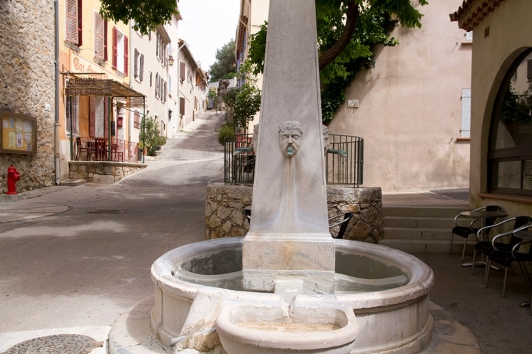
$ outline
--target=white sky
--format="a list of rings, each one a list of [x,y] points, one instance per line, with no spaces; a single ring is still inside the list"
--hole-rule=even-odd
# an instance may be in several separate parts
[[[179,0],[178,5],[182,18],[178,24],[178,36],[185,41],[195,60],[200,61],[202,69],[208,71],[210,66],[215,62],[216,50],[220,48],[231,40],[235,38],[240,5],[240,0]]]

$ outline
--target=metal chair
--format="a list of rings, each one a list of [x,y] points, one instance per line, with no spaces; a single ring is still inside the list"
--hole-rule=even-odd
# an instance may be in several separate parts
[[[80,160],[80,154],[84,152],[87,160],[89,157],[89,153],[87,148],[82,146],[84,145],[82,143],[80,137],[76,137],[76,151],[75,160],[78,161]]]
[[[119,144],[115,143],[116,144],[111,144],[111,150],[112,160],[115,161],[119,161],[123,162],[124,160],[124,152],[122,151],[118,151],[119,147]]]
[[[518,262],[521,271],[526,280],[532,285],[532,280],[524,263],[532,262],[532,247],[529,247],[528,251],[524,252],[520,252],[520,248],[525,245],[532,243],[532,239],[523,241],[520,239],[515,237],[515,233],[521,231],[525,231],[532,226],[532,218],[528,217],[517,217],[520,218],[528,218],[528,223],[516,228],[510,232],[500,234],[494,237],[492,241],[493,250],[488,254],[487,259],[485,280],[486,288],[488,286],[491,263],[494,262],[506,268],[505,269],[503,284],[503,292],[502,296],[504,299],[505,295],[508,269],[514,261]],[[515,244],[502,244],[496,240],[510,235]]]
[[[331,231],[331,236],[336,239],[343,239],[346,230],[350,220],[351,220],[354,214],[353,212],[348,212],[343,214],[337,215],[328,219],[330,223],[332,220],[334,223],[329,225],[329,229],[332,231],[333,228],[340,225],[340,227],[337,235],[333,237],[333,233]],[[333,221],[343,217],[343,219],[337,222]]]
[[[94,152],[95,160],[100,161],[104,161],[106,156],[107,148],[107,139],[103,138],[95,138],[95,148],[94,146],[95,151]]]
[[[477,225],[480,227],[475,227],[475,223],[480,223],[482,218],[476,218],[472,220],[469,226],[462,226],[457,224],[462,216],[459,214],[455,216],[454,221],[455,226],[453,227],[452,232],[449,251],[449,254],[451,254],[454,235],[462,237],[465,239],[463,248],[462,257],[462,262],[464,261],[466,248],[469,235],[473,234],[474,236],[478,232],[482,225]],[[475,209],[472,211],[479,211],[481,210],[498,212],[502,210],[501,206],[493,205],[489,205],[487,206]],[[485,226],[490,226],[494,224],[496,218],[485,218]]]

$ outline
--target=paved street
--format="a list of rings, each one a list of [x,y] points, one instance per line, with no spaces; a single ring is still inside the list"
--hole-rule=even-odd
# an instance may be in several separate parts
[[[110,326],[118,316],[137,302],[153,292],[150,270],[151,265],[159,256],[176,247],[193,242],[204,240],[204,213],[205,187],[207,183],[222,180],[223,148],[217,141],[215,131],[224,118],[220,115],[204,115],[202,124],[190,134],[182,134],[169,141],[156,160],[146,160],[149,168],[114,185],[85,184],[14,203],[0,203],[0,214],[7,220],[28,218],[27,221],[0,222],[0,352],[6,349],[2,344],[1,333],[90,326],[95,327]]]
[[[194,131],[171,138],[156,160],[146,160],[148,168],[113,185],[87,184],[75,187],[51,187],[47,194],[13,203],[0,203],[0,353],[22,340],[57,333],[83,333],[98,340],[104,340],[110,327],[119,316],[154,292],[149,270],[152,263],[164,253],[181,245],[204,240],[204,215],[205,187],[207,183],[222,180],[223,148],[217,141],[215,130],[223,121],[222,115],[208,114],[200,118]],[[433,313],[435,318],[455,320],[472,331],[478,339],[483,354],[528,353],[532,343],[530,332],[532,317],[528,313],[529,309],[520,308],[517,304],[530,298],[530,291],[518,272],[509,274],[506,300],[501,298],[502,272],[493,272],[489,289],[483,288],[481,268],[471,277],[470,268],[460,267],[460,254],[426,254],[415,254],[432,267],[435,273],[435,283],[430,299],[445,310]],[[384,204],[419,205],[464,204],[464,192],[449,192],[434,191],[430,193],[383,196]],[[467,353],[465,349],[451,353]],[[443,336],[451,341],[456,338]]]

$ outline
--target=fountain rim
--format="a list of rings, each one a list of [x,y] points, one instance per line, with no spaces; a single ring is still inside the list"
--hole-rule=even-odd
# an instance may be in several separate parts
[[[312,299],[328,297],[348,302],[354,310],[373,309],[380,307],[403,306],[410,301],[416,301],[421,297],[428,295],[434,282],[433,270],[417,258],[404,252],[385,246],[350,240],[334,240],[336,251],[358,254],[366,256],[373,256],[401,269],[407,274],[410,280],[407,284],[396,288],[371,292],[344,294],[298,295],[298,298],[312,300]],[[182,246],[167,252],[156,260],[151,266],[151,277],[155,284],[166,292],[176,296],[193,300],[198,290],[209,286],[187,282],[174,277],[172,273],[175,267],[187,259],[204,254],[242,247],[243,237],[230,237],[197,242]],[[252,292],[218,289],[241,298],[258,299],[258,298],[271,299],[279,296],[271,293]]]

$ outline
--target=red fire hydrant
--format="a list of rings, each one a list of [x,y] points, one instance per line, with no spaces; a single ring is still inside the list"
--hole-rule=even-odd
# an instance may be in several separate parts
[[[9,195],[17,194],[16,191],[16,182],[20,179],[20,175],[19,173],[14,166],[9,166],[8,169],[7,177],[8,181],[8,189],[6,194],[11,194]]]

